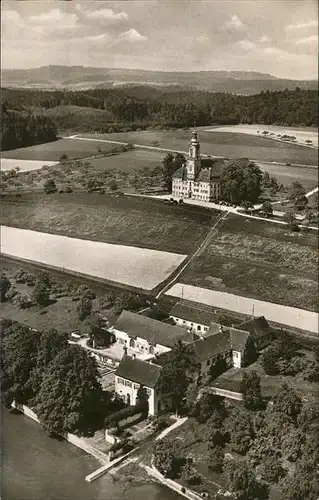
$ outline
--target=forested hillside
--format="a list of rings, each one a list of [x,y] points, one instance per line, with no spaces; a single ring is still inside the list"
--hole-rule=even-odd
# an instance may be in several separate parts
[[[1,144],[1,150],[8,150],[53,141],[57,139],[56,132],[56,128],[53,122],[48,118],[42,115],[37,116],[37,115],[26,114],[22,112],[7,112],[5,105],[2,108],[2,113]]]
[[[84,91],[52,91],[3,89],[3,106],[7,109],[27,112],[50,118],[59,130],[67,130],[109,132],[149,127],[162,128],[192,126],[194,122],[198,125],[250,123],[286,125],[291,126],[318,126],[318,100],[316,91],[297,88],[293,91],[286,90],[279,92],[264,92],[249,96],[242,96],[231,94],[181,90],[175,87],[163,89],[144,86],[110,89],[95,89]]]

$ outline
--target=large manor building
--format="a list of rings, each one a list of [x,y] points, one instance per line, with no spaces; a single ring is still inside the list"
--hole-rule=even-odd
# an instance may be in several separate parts
[[[196,131],[194,129],[189,146],[188,157],[185,164],[172,175],[172,195],[181,199],[184,198],[189,198],[206,201],[219,199],[221,194],[220,178],[221,176],[221,166],[225,163],[221,160],[216,160],[213,167],[203,168],[200,153],[200,145]]]

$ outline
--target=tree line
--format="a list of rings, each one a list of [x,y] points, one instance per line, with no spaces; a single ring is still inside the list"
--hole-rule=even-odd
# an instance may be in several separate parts
[[[45,116],[49,116],[59,129],[71,129],[102,132],[111,132],[151,127],[163,128],[190,127],[195,123],[199,126],[217,124],[259,123],[264,124],[318,126],[318,105],[317,92],[313,90],[303,90],[297,87],[294,91],[287,90],[275,92],[266,91],[259,94],[248,96],[171,88],[162,90],[149,87],[138,86],[121,89],[94,89],[82,91],[50,91],[10,89],[3,89],[3,106],[5,110],[9,109],[41,112]],[[72,107],[77,108],[75,113]]]
[[[41,114],[35,115],[29,113],[27,114],[20,112],[8,112],[4,105],[2,114],[1,137],[1,151],[9,150],[53,141],[57,139],[57,134],[56,127],[50,118],[46,117]]]

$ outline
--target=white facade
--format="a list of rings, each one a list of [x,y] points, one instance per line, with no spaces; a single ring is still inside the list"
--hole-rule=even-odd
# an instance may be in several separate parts
[[[201,165],[200,150],[200,145],[198,140],[196,131],[194,131],[189,146],[189,150],[188,157],[184,166],[186,170],[186,179],[184,179],[182,174],[181,178],[173,177],[172,182],[172,195],[178,198],[190,198],[204,201],[208,201],[212,199],[219,199],[221,194],[219,178],[215,177],[216,178],[208,180],[211,176],[210,169],[205,169],[202,171],[207,171],[206,180],[200,180]]]
[[[188,329],[198,333],[199,334],[207,331],[210,325],[206,325],[199,323],[192,322],[185,319],[179,318],[174,316],[170,316],[170,318],[174,320],[177,325],[183,327],[187,327]]]
[[[147,340],[137,336],[136,338],[131,337],[125,332],[113,328],[111,332],[115,335],[116,341],[123,345],[131,348],[142,354],[158,355],[167,352],[171,350],[170,348],[159,344],[151,345]]]
[[[136,405],[137,398],[137,394],[140,384],[136,383],[124,378],[115,375],[115,391],[120,397],[124,399],[125,403],[132,405]],[[148,401],[149,407],[149,415],[153,415],[157,414],[160,409],[159,404],[160,399],[153,388],[150,388],[144,385],[144,387],[149,397]]]
[[[241,368],[242,364],[243,357],[244,353],[244,350],[239,351],[233,350],[232,353],[232,357],[233,367],[236,368]]]

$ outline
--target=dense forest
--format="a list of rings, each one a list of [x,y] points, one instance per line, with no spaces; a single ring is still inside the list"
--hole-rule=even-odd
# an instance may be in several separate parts
[[[142,86],[105,89],[95,89],[83,91],[50,91],[11,89],[4,89],[2,99],[5,118],[3,128],[16,127],[10,121],[31,120],[37,124],[38,128],[45,127],[46,131],[51,133],[51,120],[59,131],[66,130],[108,132],[136,129],[157,128],[190,127],[195,121],[196,125],[251,123],[296,126],[318,126],[318,99],[316,91],[297,88],[293,91],[286,90],[278,92],[265,91],[251,96],[184,90],[174,87],[162,89]],[[7,110],[37,115],[37,118],[18,118],[13,114],[6,114]],[[30,126],[26,124],[25,128],[30,130]]]
[[[56,132],[56,128],[53,122],[48,118],[42,115],[37,116],[37,115],[12,112],[8,112],[5,107],[2,110],[1,150],[8,150],[53,141],[57,139]]]

